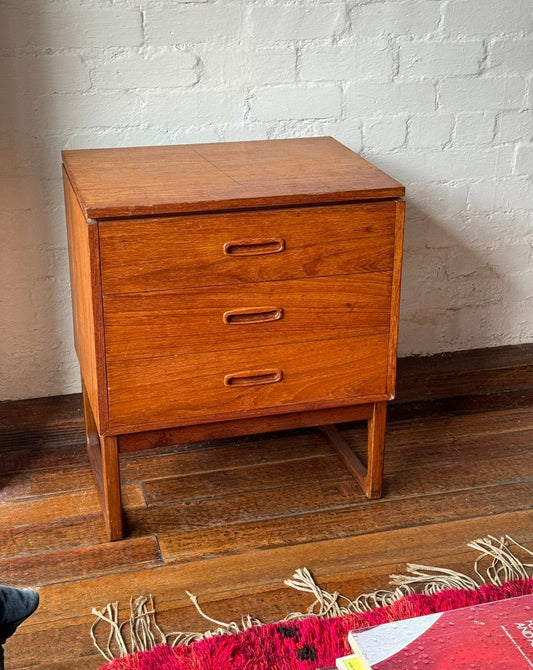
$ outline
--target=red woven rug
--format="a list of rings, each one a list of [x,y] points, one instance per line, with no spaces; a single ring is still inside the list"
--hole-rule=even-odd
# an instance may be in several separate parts
[[[416,594],[405,596],[386,607],[379,608],[370,612],[351,614],[329,619],[311,617],[296,621],[259,626],[238,634],[212,637],[186,646],[170,647],[166,645],[160,645],[151,650],[128,655],[101,667],[107,670],[311,670],[334,665],[337,657],[350,653],[346,638],[349,630],[402,619],[533,593],[533,578],[504,582],[502,586],[485,585],[473,590],[450,589],[431,595]]]

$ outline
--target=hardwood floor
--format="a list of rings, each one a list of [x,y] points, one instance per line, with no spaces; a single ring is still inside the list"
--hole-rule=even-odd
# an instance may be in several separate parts
[[[470,571],[475,555],[465,544],[481,536],[507,534],[533,547],[532,481],[533,473],[533,345],[401,360],[398,373],[398,401],[389,408],[384,498],[369,502],[317,428],[122,454],[121,465],[129,538],[119,543],[105,543],[101,516],[84,443],[80,395],[0,403],[0,582],[40,587],[41,606],[6,645],[7,668],[95,669],[104,662],[90,641],[91,609],[115,600],[128,612],[130,595],[154,594],[161,626],[168,630],[204,630],[206,625],[187,598],[186,589],[198,595],[205,610],[218,620],[237,620],[247,612],[265,620],[275,620],[311,604],[309,597],[282,585],[298,567],[308,567],[322,586],[354,596],[388,585],[388,576],[412,561]],[[355,424],[341,428],[351,444],[365,446],[364,426]]]

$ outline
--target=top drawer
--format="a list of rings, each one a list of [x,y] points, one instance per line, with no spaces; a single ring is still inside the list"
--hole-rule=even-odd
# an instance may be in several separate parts
[[[376,203],[326,206],[143,219],[108,221],[99,224],[103,293],[108,294],[162,290],[170,288],[231,284],[390,270],[393,264],[396,200]]]

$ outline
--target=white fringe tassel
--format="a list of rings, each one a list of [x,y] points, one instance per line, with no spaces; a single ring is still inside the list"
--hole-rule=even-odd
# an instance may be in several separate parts
[[[447,569],[414,564],[407,564],[407,575],[391,575],[390,584],[397,587],[393,590],[379,590],[373,593],[363,594],[352,600],[336,592],[331,593],[322,589],[316,582],[307,568],[298,569],[290,580],[284,582],[287,586],[312,595],[314,599],[306,612],[292,612],[283,621],[289,621],[312,616],[330,618],[356,612],[362,613],[390,604],[406,595],[418,592],[431,595],[449,588],[468,590],[477,589],[480,585],[488,583],[499,586],[506,581],[531,577],[533,573],[533,562],[524,562],[533,557],[533,552],[506,535],[500,538],[489,536],[469,543],[468,547],[480,552],[473,567],[479,581],[462,573]],[[196,596],[187,592],[193,604],[202,617],[217,627],[204,632],[177,632],[165,633],[157,625],[153,596],[142,596],[130,602],[130,618],[119,625],[119,603],[111,603],[101,610],[93,608],[92,612],[96,618],[90,632],[94,644],[107,662],[136,651],[149,650],[158,644],[166,643],[172,646],[186,644],[218,635],[234,634],[263,624],[260,620],[249,616],[243,617],[240,624],[235,622],[225,623],[212,618],[201,609]],[[102,622],[109,628],[106,644],[102,647],[96,636],[96,630]],[[513,551],[522,550],[525,558],[518,558]],[[482,563],[488,560],[489,564],[483,571]]]

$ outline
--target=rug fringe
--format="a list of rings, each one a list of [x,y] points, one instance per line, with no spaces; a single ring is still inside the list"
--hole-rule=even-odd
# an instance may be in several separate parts
[[[533,552],[506,535],[497,539],[490,535],[469,543],[467,546],[479,552],[474,564],[474,569],[479,581],[458,571],[415,564],[407,564],[407,575],[391,575],[389,583],[397,588],[360,595],[352,600],[337,592],[328,592],[319,586],[307,568],[297,569],[291,579],[283,581],[289,587],[312,595],[314,599],[306,612],[292,612],[283,621],[288,621],[309,617],[330,618],[352,613],[362,613],[389,605],[403,597],[415,593],[434,594],[446,589],[474,590],[486,583],[501,587],[503,582],[533,577],[533,562],[525,562],[533,557]],[[178,632],[164,633],[157,623],[153,597],[149,595],[130,600],[130,618],[119,625],[119,603],[111,603],[101,610],[93,608],[92,612],[96,619],[91,628],[90,634],[94,644],[107,662],[137,651],[149,650],[159,644],[164,643],[174,646],[186,644],[219,635],[230,635],[262,625],[261,621],[249,615],[242,618],[240,623],[219,621],[207,615],[200,606],[196,596],[187,592],[194,606],[202,617],[217,627],[204,632]],[[103,623],[109,627],[107,642],[103,648],[99,643],[95,631]],[[522,551],[522,559],[512,551]],[[489,560],[489,565],[483,569],[482,564]]]

